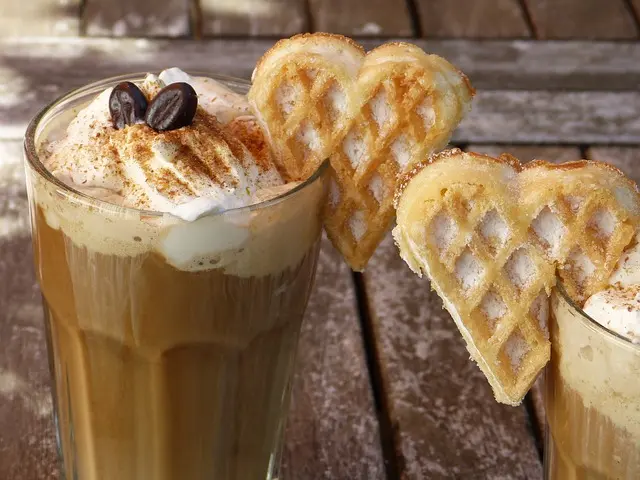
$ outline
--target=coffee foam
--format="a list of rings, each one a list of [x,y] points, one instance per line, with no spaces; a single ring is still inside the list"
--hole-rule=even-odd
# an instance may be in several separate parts
[[[637,235],[633,243],[623,254],[619,261],[618,265],[609,280],[609,284],[616,286],[627,287],[636,285],[640,285],[640,235]]]
[[[625,287],[617,286],[612,286],[593,295],[586,302],[583,309],[589,316],[605,327],[617,333],[635,343],[640,345],[640,285],[636,285],[638,284]]]
[[[257,125],[248,120],[248,104],[245,98],[212,79],[192,77],[177,68],[162,71],[159,77],[149,74],[139,86],[149,100],[167,83],[182,81],[192,84],[198,94],[200,106],[191,125],[177,130],[157,132],[142,123],[117,130],[113,127],[109,112],[109,98],[113,88],[107,88],[90,102],[69,123],[65,134],[58,140],[53,139],[45,147],[45,164],[54,175],[75,189],[93,188],[92,195],[103,193],[113,202],[123,206],[169,213],[187,220],[193,220],[199,216],[253,204],[256,190],[282,184],[282,180],[275,167],[268,143]],[[245,118],[242,124],[246,128],[226,129],[226,123],[240,118]]]
[[[583,309],[588,315],[600,324],[635,343],[640,343],[640,246],[637,235],[633,242],[623,253],[614,272],[609,279],[609,287],[592,295],[585,303]],[[614,230],[610,225],[614,220],[606,213],[595,218],[600,219],[598,227],[606,231]]]
[[[273,274],[297,265],[317,239],[321,229],[320,208],[324,194],[324,180],[319,179],[269,206],[237,209],[244,206],[260,203],[281,195],[300,184],[284,184],[277,173],[251,162],[245,165],[244,175],[251,178],[261,177],[258,187],[250,197],[230,205],[221,205],[218,198],[198,197],[175,207],[171,213],[146,214],[139,210],[122,208],[122,199],[114,190],[114,185],[97,182],[87,187],[60,173],[58,179],[90,197],[111,203],[99,206],[92,200],[67,193],[33,171],[28,175],[34,200],[41,209],[49,226],[63,231],[70,241],[98,253],[120,256],[136,256],[156,252],[177,269],[189,271],[220,269],[229,274],[243,277]],[[107,88],[94,103],[94,109],[81,107],[67,111],[54,113],[51,121],[44,128],[36,147],[46,157],[47,141],[62,139],[67,126],[72,121],[91,129],[84,134],[92,138],[95,129],[103,128],[110,121],[102,107],[110,92]],[[104,165],[97,165],[96,177],[101,174],[100,169],[110,167],[107,158]],[[256,146],[254,135],[251,146]],[[147,77],[148,83],[156,79]]]
[[[97,253],[119,256],[134,256],[156,253],[177,269],[191,272],[218,269],[228,274],[241,277],[270,275],[295,267],[302,259],[318,238],[321,230],[320,209],[325,190],[322,180],[318,180],[285,198],[270,205],[253,209],[240,209],[202,217],[190,222],[171,215],[147,215],[143,212],[109,205],[99,208],[90,200],[61,194],[54,185],[33,173],[30,180],[34,184],[31,191],[49,226],[64,233],[77,246],[83,246]],[[275,192],[282,194],[285,186]]]
[[[640,409],[640,383],[635,381],[640,374],[640,349],[612,336],[599,331],[596,326],[589,323],[561,297],[559,292],[553,291],[551,301],[558,332],[557,338],[552,339],[553,348],[559,352],[554,361],[558,361],[563,381],[580,394],[586,407],[591,407],[607,417],[618,427],[626,430],[640,440],[640,418],[637,413]]]
[[[198,104],[208,113],[215,116],[223,125],[229,123],[237,117],[242,116],[252,115],[249,104],[245,96],[237,93],[211,78],[190,76],[179,68],[173,67],[162,71],[157,78],[166,85],[178,82],[183,82],[188,83],[196,90],[198,97]]]

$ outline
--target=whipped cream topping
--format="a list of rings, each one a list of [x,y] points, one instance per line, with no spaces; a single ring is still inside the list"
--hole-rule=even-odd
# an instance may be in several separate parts
[[[583,310],[592,318],[603,326],[627,338],[634,343],[640,343],[640,234],[633,243],[624,253],[619,261],[618,266],[609,279],[610,287],[591,296],[585,303]]]
[[[625,287],[636,285],[640,285],[640,235],[636,235],[634,244],[627,248],[619,261],[616,269],[610,278],[609,283],[614,286]]]
[[[589,316],[605,327],[629,339],[634,343],[640,343],[640,285],[624,287],[612,286],[591,296],[587,301],[583,309]]]
[[[159,75],[159,79],[164,85],[168,85],[172,83],[181,82],[189,83],[196,91],[198,95],[198,104],[206,111],[210,114],[215,116],[220,123],[227,124],[239,116],[253,116],[253,115],[246,97],[231,90],[224,85],[210,78],[204,77],[192,77],[180,69],[175,67],[162,71]]]
[[[173,131],[157,132],[141,122],[118,131],[112,124],[108,103],[112,89],[107,89],[99,95],[71,121],[63,138],[45,145],[45,164],[53,174],[73,188],[103,200],[129,207],[170,213],[187,221],[192,221],[205,214],[249,205],[259,202],[259,190],[283,185],[283,181],[275,167],[267,138],[251,113],[246,99],[210,78],[192,77],[177,68],[162,71],[159,76],[149,74],[139,87],[149,100],[165,85],[176,82],[187,82],[197,91],[199,103],[198,111],[191,125]]]

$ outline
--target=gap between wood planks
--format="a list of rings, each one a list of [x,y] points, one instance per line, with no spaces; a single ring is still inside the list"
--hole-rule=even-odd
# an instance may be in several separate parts
[[[534,395],[534,392],[530,391],[525,397],[523,403],[529,422],[529,428],[531,429],[531,433],[535,440],[535,442],[541,462],[545,461],[544,460],[545,430],[545,419],[540,417],[538,407],[536,403],[537,400]]]
[[[392,419],[386,391],[376,339],[376,328],[373,322],[364,280],[361,272],[352,272],[353,281],[364,346],[366,361],[373,393],[376,413],[378,419],[381,447],[383,456],[385,471],[388,480],[396,480],[401,478],[402,469],[396,435],[396,427]]]
[[[406,0],[406,4],[410,19],[412,28],[413,36],[418,37],[422,37],[423,33],[418,11],[417,2],[419,0]]]
[[[633,3],[634,0],[624,0],[624,4],[629,14],[633,20],[636,29],[640,32],[640,11],[637,11]],[[640,9],[640,1],[636,0],[637,4]]]

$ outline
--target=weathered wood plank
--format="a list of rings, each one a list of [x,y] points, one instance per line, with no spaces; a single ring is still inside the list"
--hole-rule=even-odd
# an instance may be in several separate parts
[[[107,2],[99,0],[85,0],[85,5],[83,9],[83,22],[87,36],[137,37],[183,37],[190,35],[190,0],[166,0],[160,3],[152,0],[111,0]]]
[[[467,146],[465,150],[481,153],[496,157],[503,153],[508,153],[514,156],[524,163],[536,159],[545,160],[557,163],[582,159],[581,158],[579,147],[561,146],[518,145],[476,145],[472,144]]]
[[[572,39],[579,38],[602,39],[628,39],[637,38],[638,32],[632,16],[625,5],[625,0],[525,0],[528,9],[538,38],[543,39]]]
[[[379,356],[391,416],[397,430],[396,443],[405,478],[415,479],[450,478],[541,478],[541,465],[523,407],[514,408],[496,403],[488,383],[476,365],[471,361],[461,336],[436,294],[430,290],[429,282],[414,275],[400,258],[391,238],[387,236],[370,262],[365,273],[365,279],[371,313],[377,335]]]
[[[17,480],[54,479],[58,477],[56,446],[51,416],[52,406],[49,390],[49,376],[39,291],[35,281],[28,221],[28,206],[25,192],[21,142],[0,142],[0,279],[0,341],[2,345],[0,352],[0,478]]]
[[[521,40],[509,41],[431,40],[413,39],[411,41],[428,51],[444,56],[467,73],[477,89],[554,90],[584,90],[635,91],[640,88],[640,43],[561,41],[538,42]],[[46,80],[59,78],[67,73],[60,65],[75,69],[80,82],[136,69],[142,70],[175,64],[190,69],[221,71],[248,78],[261,55],[274,44],[273,40],[218,39],[205,41],[178,41],[86,38],[82,39],[66,39],[0,39],[0,67],[5,81],[9,81],[11,72],[22,73],[28,77],[39,76],[42,83],[51,85]],[[380,44],[382,40],[361,39],[361,43],[369,50]]]
[[[481,91],[476,95],[472,109],[453,136],[453,142],[506,143],[567,143],[571,144],[590,143],[616,143],[631,144],[640,143],[640,117],[636,114],[640,109],[640,93],[636,92],[564,92],[524,91]]]
[[[502,38],[508,37],[517,38],[531,37],[519,0],[417,0],[417,7],[421,24],[423,36],[428,37]]]
[[[247,35],[251,36],[268,35],[286,36],[304,31],[309,28],[307,23],[304,0],[273,0],[266,2],[262,0],[200,0],[200,9],[202,32],[204,36],[234,35]]]
[[[293,385],[293,405],[289,416],[284,454],[284,478],[299,479],[383,479],[384,473],[380,439],[365,359],[353,285],[350,270],[325,237],[315,285],[308,308],[299,345],[297,370]]]
[[[4,0],[1,5],[0,26],[0,37],[41,36],[77,36],[80,32],[80,12],[81,0],[38,0],[18,1]]]
[[[640,147],[592,147],[587,150],[587,154],[588,158],[609,163],[615,166],[621,170],[627,175],[640,185]]]
[[[364,354],[350,272],[325,238],[318,270],[317,282],[310,301],[300,340],[297,368],[293,385],[293,402],[287,430],[284,459],[288,478],[353,478],[382,479],[384,471],[378,427]],[[44,330],[39,292],[34,276],[22,161],[21,141],[0,142],[0,278],[11,281],[0,281],[0,337],[3,347],[0,351],[0,478],[16,480],[48,480],[57,478],[58,472]]]
[[[615,142],[633,143],[638,140],[638,92],[640,85],[640,44],[572,42],[524,42],[416,41],[424,49],[444,55],[468,74],[479,91],[470,117],[458,133],[457,140],[468,142],[572,143]],[[0,138],[20,138],[27,122],[37,110],[68,88],[76,87],[97,79],[126,72],[155,70],[174,65],[193,71],[207,68],[213,71],[248,78],[257,60],[272,44],[273,40],[216,40],[200,42],[189,41],[90,39],[35,40],[9,39],[0,41]],[[602,85],[625,93],[523,92],[519,91],[497,92],[487,91],[495,88],[520,90],[577,89],[602,89]],[[366,41],[365,45],[370,48],[380,42]]]
[[[532,425],[536,430],[536,434],[540,440],[542,448],[544,448],[544,444],[546,432],[546,414],[544,400],[545,375],[541,374],[532,387],[528,394],[528,399],[530,403],[532,411],[529,412],[533,415],[532,421]]]
[[[412,24],[405,0],[370,0],[366,2],[361,0],[310,0],[310,9],[314,30],[338,33],[352,36],[367,35],[396,36],[410,36],[414,33],[412,29]]]

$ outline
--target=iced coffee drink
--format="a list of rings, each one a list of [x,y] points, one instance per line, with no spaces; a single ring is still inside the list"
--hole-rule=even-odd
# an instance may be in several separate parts
[[[289,388],[300,326],[314,274],[321,229],[320,209],[326,193],[324,167],[302,182],[286,183],[276,168],[266,135],[252,116],[243,94],[248,86],[241,81],[189,75],[174,68],[160,74],[106,80],[72,92],[45,109],[29,126],[25,144],[36,270],[43,296],[60,448],[66,478],[82,480],[246,480],[272,478],[278,466],[281,436],[289,399]]]
[[[591,296],[581,310],[560,287],[552,293],[550,330],[552,349],[551,362],[547,368],[546,389],[546,405],[548,424],[546,459],[547,479],[638,479],[640,475],[640,350],[640,247],[634,246],[624,255],[618,269],[612,277],[610,287]]]

